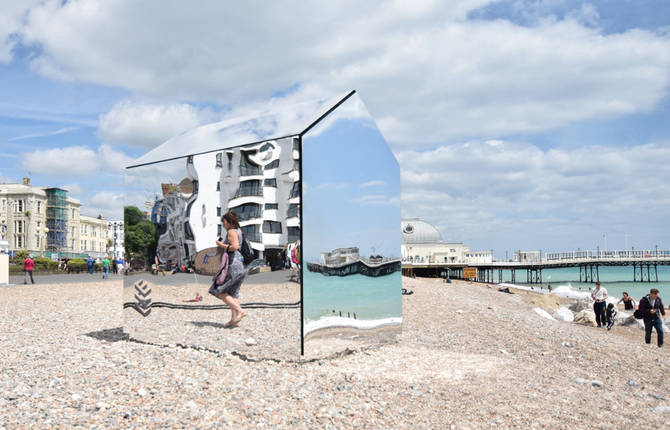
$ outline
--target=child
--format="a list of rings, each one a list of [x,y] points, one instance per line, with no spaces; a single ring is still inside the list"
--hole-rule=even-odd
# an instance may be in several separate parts
[[[611,330],[612,325],[613,326],[615,318],[617,314],[617,310],[614,304],[613,303],[609,303],[606,310],[607,322],[607,330]]]

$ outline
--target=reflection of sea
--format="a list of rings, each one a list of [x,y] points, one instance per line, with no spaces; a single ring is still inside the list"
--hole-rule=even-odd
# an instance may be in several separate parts
[[[343,317],[356,315],[357,320],[383,320],[402,317],[401,288],[401,273],[397,272],[383,277],[371,277],[355,274],[344,277],[328,276],[306,270],[303,271],[304,280],[303,295],[305,323],[328,317],[339,316],[341,311]]]

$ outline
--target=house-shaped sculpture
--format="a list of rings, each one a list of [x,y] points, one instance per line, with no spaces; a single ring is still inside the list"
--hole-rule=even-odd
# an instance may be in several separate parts
[[[133,206],[147,213],[148,221],[126,226],[127,236],[155,229],[154,241],[144,249],[129,249],[133,270],[124,279],[124,323],[127,333],[140,340],[160,344],[183,344],[219,350],[235,350],[248,356],[294,358],[303,355],[326,355],[347,347],[392,340],[399,331],[401,320],[399,170],[397,162],[357,94],[353,91],[339,98],[277,106],[273,102],[259,111],[240,118],[201,126],[176,136],[134,161],[125,171],[126,207]],[[248,316],[230,330],[222,329],[231,314],[221,299],[207,293],[213,277],[221,266],[222,249],[216,246],[216,240],[227,236],[220,217],[230,210],[238,215],[241,231],[256,256],[241,287],[241,304]]]

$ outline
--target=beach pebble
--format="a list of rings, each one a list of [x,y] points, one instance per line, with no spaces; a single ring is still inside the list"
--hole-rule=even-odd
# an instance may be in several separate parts
[[[654,412],[659,413],[669,413],[670,415],[670,406],[660,406],[660,405],[655,408],[654,407]]]
[[[505,349],[500,349],[499,352],[504,355],[509,354]]]
[[[137,390],[137,394],[141,397],[145,397],[147,395],[147,391],[143,388]]]
[[[257,344],[255,343],[257,343],[255,339],[250,337],[245,340],[245,344],[248,346],[252,346]]]
[[[456,313],[461,314],[463,313],[463,310],[462,309],[458,309],[456,312]]]
[[[635,379],[631,379],[627,381],[627,385],[633,387],[637,386],[638,385],[638,381]]]
[[[582,385],[588,384],[589,382],[588,380],[581,378],[575,378],[574,380],[573,378],[573,383],[574,383]]]
[[[96,403],[96,409],[99,410],[104,410],[110,406],[106,403],[102,401],[100,401]]]
[[[72,394],[71,397],[72,400],[76,402],[80,401],[83,398],[80,395],[76,394]]]
[[[569,342],[562,342],[561,345],[565,347],[568,347],[569,348],[574,346]]]
[[[603,387],[604,385],[602,381],[596,380],[592,380],[591,383],[593,386],[598,387]]]

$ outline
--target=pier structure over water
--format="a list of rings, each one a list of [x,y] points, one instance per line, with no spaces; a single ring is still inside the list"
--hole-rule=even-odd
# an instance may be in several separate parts
[[[416,262],[409,259],[403,259],[402,264],[403,274],[411,276],[444,277],[448,276],[457,279],[471,279],[487,283],[503,282],[503,271],[509,270],[511,283],[524,282],[522,272],[526,272],[525,283],[530,284],[538,284],[543,282],[543,270],[559,268],[571,268],[578,267],[580,272],[579,282],[594,283],[600,281],[599,273],[601,267],[612,266],[624,266],[633,268],[632,278],[634,282],[658,282],[658,266],[670,266],[670,250],[612,251],[583,251],[565,252],[538,253],[538,258],[524,261],[506,260],[495,260],[490,262],[472,263],[454,263],[435,261],[424,261]]]

